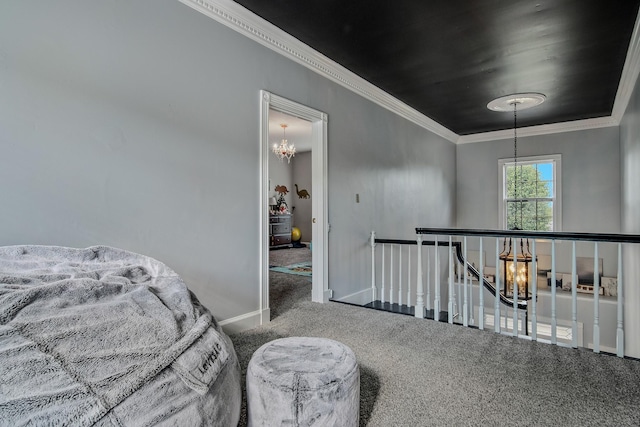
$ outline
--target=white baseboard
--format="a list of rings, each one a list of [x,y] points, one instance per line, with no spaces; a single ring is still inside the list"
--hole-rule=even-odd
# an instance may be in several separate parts
[[[257,327],[261,325],[261,318],[266,325],[270,320],[270,309],[265,309],[261,314],[260,310],[248,313],[238,316],[220,321],[219,324],[223,329],[226,334],[230,335]]]
[[[336,298],[333,300],[337,301],[355,304],[360,305],[364,305],[372,302],[372,288],[368,288],[357,292],[340,298]]]

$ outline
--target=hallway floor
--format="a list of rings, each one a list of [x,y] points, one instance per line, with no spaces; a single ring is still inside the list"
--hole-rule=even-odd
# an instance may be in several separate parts
[[[271,321],[292,307],[296,302],[305,300],[310,301],[312,285],[310,277],[308,277],[277,272],[269,271],[269,304],[271,312]],[[304,262],[311,262],[311,250],[307,247],[303,248],[292,248],[272,250],[269,253],[269,262],[270,266],[284,266]]]

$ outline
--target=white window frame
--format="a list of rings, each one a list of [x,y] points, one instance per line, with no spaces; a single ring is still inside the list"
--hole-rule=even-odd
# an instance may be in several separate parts
[[[554,154],[552,155],[547,155],[520,157],[517,158],[517,165],[522,165],[540,163],[553,163],[553,194],[552,198],[553,204],[553,232],[562,231],[562,194],[561,171],[561,154]],[[498,201],[499,225],[502,229],[506,229],[507,224],[506,211],[506,166],[512,166],[516,161],[514,158],[498,159]]]

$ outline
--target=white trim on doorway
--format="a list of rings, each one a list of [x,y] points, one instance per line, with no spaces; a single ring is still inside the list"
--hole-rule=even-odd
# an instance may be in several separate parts
[[[329,228],[328,219],[327,164],[327,134],[328,118],[327,114],[263,90],[260,90],[260,121],[260,274],[259,286],[260,292],[260,302],[261,324],[268,323],[270,319],[269,298],[269,247],[268,234],[269,156],[270,152],[269,131],[269,110],[273,109],[311,122],[312,128],[312,191],[312,233],[313,237],[312,262],[313,273],[312,278],[312,302],[327,302],[331,296],[331,292],[328,287],[328,232]]]

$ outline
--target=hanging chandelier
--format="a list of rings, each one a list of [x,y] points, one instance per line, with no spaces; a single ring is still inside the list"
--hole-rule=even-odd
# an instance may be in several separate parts
[[[531,299],[529,292],[529,287],[530,265],[533,259],[529,249],[529,239],[519,239],[519,245],[516,239],[504,239],[503,252],[498,256],[502,263],[502,267],[503,287],[502,292],[505,297],[510,298],[514,298],[514,293],[517,293],[518,299],[523,300]],[[518,248],[512,247],[518,244]],[[533,272],[533,277],[535,277],[535,272]],[[515,254],[517,249],[517,256]]]
[[[529,294],[529,279],[530,275],[529,266],[534,258],[529,249],[529,239],[519,238],[519,245],[514,238],[504,239],[503,250],[498,256],[502,264],[503,289],[502,294],[508,298],[513,298],[517,295],[518,300],[527,300],[531,298]],[[522,175],[522,165],[518,172],[517,151],[517,111],[540,105],[546,99],[545,95],[537,93],[521,93],[498,98],[488,103],[487,108],[493,111],[499,111],[506,112],[513,111],[514,129],[514,201],[519,202],[518,174]],[[520,226],[522,226],[522,201],[520,201]],[[522,230],[517,225],[511,230]],[[534,270],[532,278],[537,276]]]
[[[285,132],[288,125],[284,124],[279,125],[283,128],[283,138],[280,143],[274,143],[272,149],[272,150],[276,157],[282,161],[286,157],[289,164],[291,158],[295,156],[296,149],[292,142],[290,145],[287,141]]]

